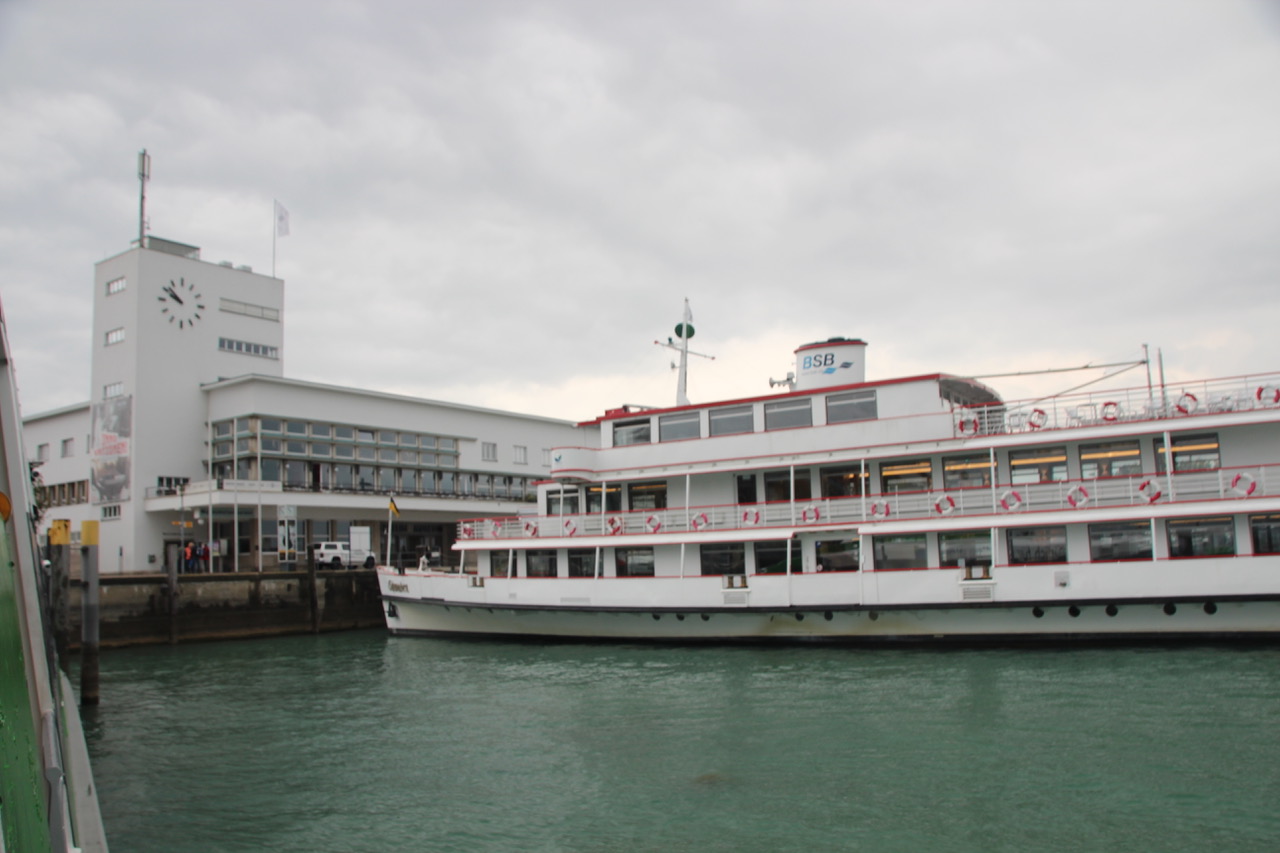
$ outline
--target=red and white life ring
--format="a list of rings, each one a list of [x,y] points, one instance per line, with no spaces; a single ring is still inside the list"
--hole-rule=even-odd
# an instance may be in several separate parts
[[[1076,485],[1069,490],[1066,495],[1066,499],[1069,505],[1073,508],[1080,508],[1087,504],[1090,498],[1089,493],[1085,487],[1081,485]]]
[[[1002,495],[1000,501],[1000,507],[1006,511],[1013,511],[1023,505],[1023,499],[1020,493],[1013,489],[1008,489]]]
[[[610,516],[607,521],[607,526],[609,535],[618,535],[623,531],[624,527],[623,523],[620,517],[616,516]]]
[[[803,523],[816,522],[821,521],[821,512],[819,507],[815,505],[810,505],[803,510],[801,516]]]
[[[956,509],[956,503],[954,498],[947,494],[943,494],[935,500],[933,505],[934,511],[941,515],[949,515]]]
[[[496,519],[490,522],[490,534],[491,538],[498,538],[502,531],[502,521]]]
[[[890,514],[890,505],[888,501],[872,501],[871,506],[870,514],[872,518],[882,517],[887,518]]]
[[[575,520],[571,518],[566,518],[563,523],[563,528],[565,535],[572,537],[577,533],[577,526]]]
[[[1265,385],[1258,387],[1255,396],[1257,401],[1264,404],[1271,405],[1280,404],[1280,387]]]
[[[957,422],[957,428],[960,435],[966,435],[970,434],[975,435],[979,432],[980,426],[977,417],[962,417]]]
[[[1162,496],[1162,492],[1152,479],[1147,479],[1142,482],[1138,488],[1138,493],[1147,499],[1149,504],[1153,504],[1159,500]]]
[[[1037,408],[1032,410],[1027,420],[1028,426],[1033,430],[1038,430],[1047,425],[1048,421],[1047,411]]]
[[[1253,476],[1245,472],[1240,472],[1235,474],[1229,487],[1230,490],[1240,496],[1245,497],[1251,496],[1256,490],[1257,484]]]
[[[524,531],[526,536],[532,537],[538,537],[538,525],[536,521],[530,520],[526,520],[524,524]]]
[[[460,538],[466,539],[470,539],[474,537],[474,527],[469,524],[463,524],[460,529]]]
[[[741,519],[743,525],[748,526],[753,526],[760,523],[761,517],[759,510],[744,510]]]
[[[654,515],[650,515],[646,520],[645,524],[650,533],[658,533],[662,526],[662,522]]]
[[[690,525],[694,531],[699,531],[704,527],[708,526],[710,522],[705,512],[703,512],[696,515],[690,520]]]
[[[1119,418],[1120,412],[1120,407],[1118,403],[1114,401],[1107,401],[1101,406],[1100,415],[1104,421],[1113,422]]]
[[[1189,392],[1184,392],[1179,399],[1175,406],[1176,411],[1182,415],[1188,415],[1194,413],[1198,408],[1198,398]]]

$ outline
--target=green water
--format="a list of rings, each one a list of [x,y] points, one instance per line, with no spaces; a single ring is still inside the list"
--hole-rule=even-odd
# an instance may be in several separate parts
[[[86,724],[112,851],[1030,851],[1274,851],[1280,843],[1280,647],[1220,647],[926,650],[538,644],[390,638],[376,631],[243,642],[112,651],[102,655],[102,704]]]

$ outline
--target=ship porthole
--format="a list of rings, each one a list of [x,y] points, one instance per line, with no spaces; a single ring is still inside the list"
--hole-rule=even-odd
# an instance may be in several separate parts
[[[1080,614],[1080,607],[1073,605],[1068,608],[1068,612],[1071,617],[1078,617]]]
[[[708,614],[703,613],[700,618],[704,621],[709,621],[710,617]]]
[[[676,617],[678,621],[684,621],[685,617],[684,614],[677,614]]]
[[[1203,607],[1204,612],[1207,614],[1212,615],[1217,612],[1217,605],[1213,602],[1206,602]]]
[[[394,603],[388,603],[386,613],[387,617],[396,618],[398,615],[398,611]]]
[[[1109,604],[1105,609],[1107,616],[1112,617],[1116,616],[1118,612],[1118,607],[1113,604]]]
[[[795,616],[796,621],[803,621],[805,615],[802,613],[796,613]]]
[[[1167,615],[1175,615],[1177,608],[1175,604],[1170,602],[1165,604],[1163,608],[1163,612]]]
[[[869,619],[872,621],[876,621],[879,617],[879,613],[876,611],[870,611],[868,614]]]
[[[1042,618],[1044,614],[1044,610],[1039,607],[1035,607],[1032,611],[1033,616],[1036,618]]]
[[[824,614],[824,619],[827,621],[831,621],[833,618],[833,613],[830,611],[825,611]]]
[[[660,614],[655,613],[651,615],[653,616],[652,617],[655,621],[660,620],[661,617]]]

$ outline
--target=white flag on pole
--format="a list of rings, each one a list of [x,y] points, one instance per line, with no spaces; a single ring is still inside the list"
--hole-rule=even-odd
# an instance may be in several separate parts
[[[275,210],[276,236],[289,236],[290,232],[289,221],[289,212],[279,201],[275,201]]]

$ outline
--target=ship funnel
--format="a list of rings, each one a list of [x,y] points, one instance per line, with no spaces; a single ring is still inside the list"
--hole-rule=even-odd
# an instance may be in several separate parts
[[[865,359],[866,341],[833,336],[826,341],[802,345],[795,352],[796,360],[794,389],[800,391],[866,382]]]

